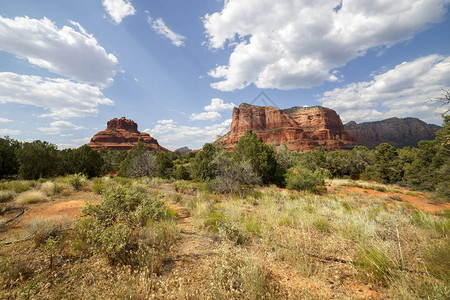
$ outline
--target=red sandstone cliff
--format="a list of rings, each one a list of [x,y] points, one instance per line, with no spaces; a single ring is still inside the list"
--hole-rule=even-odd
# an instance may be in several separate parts
[[[334,110],[327,108],[318,106],[312,107],[294,107],[289,109],[281,110],[271,106],[265,107],[256,106],[243,103],[238,108],[234,108],[230,132],[216,141],[223,144],[225,148],[232,149],[249,128],[265,143],[276,147],[285,144],[289,150],[310,150],[316,147],[320,146],[327,150],[344,149],[348,149],[357,144],[356,140],[345,132],[343,125],[339,117]]]
[[[137,130],[138,125],[132,120],[128,120],[123,117],[120,119],[114,118],[108,122],[106,130],[101,131],[95,134],[87,145],[96,150],[106,149],[111,150],[129,150],[140,141],[147,145],[148,150],[167,151],[164,147],[161,147],[155,139],[148,134],[143,132],[142,133]]]
[[[352,121],[344,125],[345,130],[356,139],[358,140],[360,144],[369,147],[375,147],[382,143],[388,143],[396,147],[411,146],[416,146],[417,142],[421,140],[427,140],[434,139],[436,131],[440,129],[440,126],[432,124],[428,124],[416,118],[390,118],[380,121],[368,122],[357,124],[356,122]]]

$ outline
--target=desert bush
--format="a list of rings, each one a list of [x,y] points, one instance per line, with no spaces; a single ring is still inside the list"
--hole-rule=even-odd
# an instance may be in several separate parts
[[[83,211],[88,215],[76,223],[75,230],[75,239],[72,245],[74,250],[83,255],[90,255],[95,254],[105,256],[111,264],[120,264],[133,265],[151,270],[156,270],[157,265],[162,263],[167,251],[167,242],[173,234],[166,233],[174,228],[168,223],[176,218],[176,211],[171,210],[166,203],[160,200],[161,195],[149,195],[146,189],[142,185],[130,186],[115,185],[107,188],[103,194],[103,201],[98,205],[88,205]],[[148,234],[153,229],[153,240]]]
[[[182,165],[179,165],[174,172],[174,175],[177,180],[189,180],[191,176],[186,167]]]
[[[192,194],[197,190],[197,186],[195,184],[185,180],[178,180],[174,182],[173,181],[172,186],[177,192],[187,194]]]
[[[124,177],[117,176],[113,178],[114,181],[122,185],[128,185],[126,184],[131,185],[133,183],[133,179]]]
[[[18,195],[15,201],[18,203],[23,204],[30,204],[48,201],[49,200],[47,196],[41,191],[31,190],[32,191],[27,191],[22,193]]]
[[[76,173],[78,174],[75,174],[67,176],[67,179],[68,183],[72,185],[75,190],[79,190],[84,186],[87,184],[87,180],[86,176],[81,173]]]
[[[315,190],[317,186],[324,185],[325,183],[323,176],[319,170],[313,172],[309,170],[302,167],[297,166],[287,172],[285,176],[286,178],[286,184],[287,188],[297,190],[299,191],[304,190]]]
[[[8,190],[0,190],[0,203],[8,202],[13,200],[16,196],[16,193],[14,191]]]
[[[126,175],[131,178],[144,177],[152,177],[156,173],[158,166],[155,155],[148,152],[144,152],[139,154],[132,159],[130,164],[126,170]]]
[[[221,193],[236,193],[244,190],[244,187],[249,186],[262,184],[262,180],[253,169],[249,162],[245,161],[234,161],[225,154],[221,152],[213,161],[216,170],[217,176],[212,182],[213,191]]]
[[[149,198],[144,199],[141,203],[136,209],[135,216],[138,222],[141,226],[145,225],[149,221],[154,221],[167,220],[176,218],[177,214],[174,210],[170,209],[166,203],[160,200],[155,197]]]
[[[2,181],[0,184],[0,190],[11,190],[17,193],[21,193],[29,190],[33,187],[33,183],[32,181],[20,180],[16,180],[12,181]]]
[[[50,237],[57,237],[62,231],[66,225],[60,220],[54,218],[46,219],[41,218],[37,218],[31,222],[28,228],[28,232],[37,247],[41,245]]]
[[[55,187],[56,186],[53,182],[47,181],[41,184],[40,190],[44,192],[47,196],[51,196],[56,194]]]
[[[235,224],[227,220],[226,220],[219,223],[219,233],[224,237],[235,245],[243,245],[247,244],[250,240],[250,239],[246,231],[243,230]]]

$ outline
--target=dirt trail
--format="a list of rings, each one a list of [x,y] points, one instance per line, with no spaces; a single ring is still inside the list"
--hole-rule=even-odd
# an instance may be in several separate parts
[[[420,192],[416,192],[412,193],[407,190],[403,190],[399,189],[400,192],[396,192],[385,191],[387,192],[373,190],[373,189],[358,187],[346,186],[342,186],[341,189],[346,192],[350,194],[355,194],[371,196],[375,197],[385,203],[389,206],[393,207],[397,204],[407,204],[412,206],[425,212],[434,213],[439,211],[448,210],[450,209],[450,203],[438,202],[434,202],[426,198],[424,194]]]
[[[154,296],[160,296],[166,299],[179,299],[204,298],[204,286],[210,284],[211,265],[217,253],[218,243],[217,238],[210,236],[197,233],[193,220],[189,213],[181,206],[171,200],[164,200],[169,204],[170,208],[178,211],[178,226],[180,230],[180,234],[176,248],[174,251],[173,260],[163,265],[161,272],[161,286],[158,293]]]

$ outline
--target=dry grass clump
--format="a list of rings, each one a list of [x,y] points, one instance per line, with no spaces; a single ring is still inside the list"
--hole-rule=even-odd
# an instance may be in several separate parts
[[[66,228],[68,227],[68,224],[61,219],[55,218],[50,218],[46,219],[38,218],[33,220],[30,224],[28,228],[28,232],[30,236],[34,242],[36,246],[40,246],[42,244],[50,237],[55,237]]]
[[[0,190],[0,203],[3,203],[11,201],[16,197],[16,193],[14,191],[8,190]]]
[[[212,288],[217,299],[276,299],[280,294],[280,290],[278,282],[275,277],[265,264],[256,257],[244,250],[236,250],[232,245],[224,244],[219,251],[219,255],[217,260],[213,266],[213,279]]]
[[[45,202],[49,200],[49,198],[42,191],[32,190],[31,191],[27,191],[22,193],[18,195],[15,201],[18,203],[23,204],[32,204],[36,203]]]

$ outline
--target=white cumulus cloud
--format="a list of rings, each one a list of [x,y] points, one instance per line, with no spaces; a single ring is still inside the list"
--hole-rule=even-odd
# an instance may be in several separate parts
[[[59,78],[55,79],[37,76],[21,75],[9,72],[0,72],[0,104],[8,102],[35,106],[43,108],[50,112],[40,116],[45,117],[51,117],[57,119],[65,119],[75,117],[96,116],[98,113],[98,105],[112,105],[113,101],[105,97],[98,87]]]
[[[48,18],[44,18],[39,20],[26,17],[18,17],[11,19],[0,16],[0,50],[8,52],[25,59],[32,64],[48,70],[56,74],[62,75],[78,81],[97,85],[103,87],[111,85],[117,70],[118,59],[112,54],[108,54],[104,48],[100,46],[94,36],[87,33],[85,29],[78,23],[70,21],[70,24],[74,27],[65,26],[60,29]]]
[[[3,123],[12,122],[12,120],[4,118],[1,118],[0,116],[0,123]]]
[[[223,100],[219,98],[215,98],[211,99],[211,104],[204,107],[204,110],[207,111],[216,111],[214,112],[229,110],[230,110],[237,106],[233,103],[224,103],[224,100]]]
[[[222,11],[205,15],[204,24],[210,48],[217,49],[227,46],[233,49],[227,64],[218,66],[207,74],[221,80],[212,84],[213,88],[223,91],[230,91],[244,88],[252,83],[261,88],[275,88],[284,90],[317,86],[326,81],[335,81],[339,79],[332,73],[335,69],[344,66],[348,61],[365,54],[367,50],[376,47],[388,47],[411,38],[418,32],[424,29],[428,24],[441,21],[447,10],[447,5],[450,0],[399,0],[395,1],[373,0],[319,0],[315,1],[297,0],[229,0],[225,2]]]
[[[196,113],[192,113],[189,118],[191,119],[189,120],[208,120],[212,121],[214,120],[218,120],[222,117],[221,114],[215,111],[208,111],[206,112]]]
[[[61,133],[70,131],[83,129],[83,127],[82,126],[78,126],[70,122],[66,121],[55,121],[50,123],[50,127],[43,127],[37,128],[41,131],[47,134],[52,135],[61,134]]]
[[[132,4],[129,0],[103,0],[102,3],[104,7],[110,16],[116,24],[120,24],[124,18],[128,16],[133,15],[137,12],[136,11]]]
[[[8,129],[0,129],[0,136],[17,135],[21,134],[21,131],[20,130]]]
[[[151,129],[143,130],[148,133],[153,137],[157,139],[159,144],[169,149],[174,150],[183,146],[187,146],[193,149],[201,148],[204,144],[214,142],[217,136],[223,135],[229,131],[232,119],[228,119],[223,122],[204,127],[179,125],[175,122],[168,124],[161,124],[160,122]]]
[[[450,56],[445,57],[440,55],[434,54],[408,62],[404,62],[385,72],[377,75],[372,75],[373,79],[367,82],[358,82],[349,84],[344,87],[325,92],[319,100],[324,106],[332,108],[338,111],[344,121],[370,121],[392,117],[418,117],[426,121],[434,122],[440,125],[441,121],[440,115],[446,110],[437,104],[427,101],[439,97],[443,94],[442,88],[450,87]]]
[[[158,120],[157,123],[160,124],[173,124],[176,122],[172,119],[166,119],[164,120]]]
[[[178,47],[183,46],[185,45],[184,40],[185,42],[186,37],[175,32],[168,28],[164,22],[161,18],[154,20],[149,16],[148,16],[147,20],[148,22],[156,33],[170,40],[171,40],[172,44]]]

